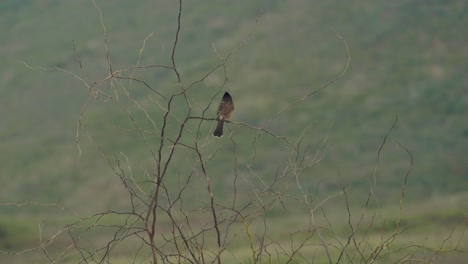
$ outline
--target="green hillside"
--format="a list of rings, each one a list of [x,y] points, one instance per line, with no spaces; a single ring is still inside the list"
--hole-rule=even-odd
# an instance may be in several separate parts
[[[189,146],[198,141],[213,187],[213,193],[220,203],[230,203],[234,175],[239,175],[239,196],[249,200],[252,189],[259,189],[302,157],[312,165],[300,167],[301,187],[296,187],[294,178],[285,178],[274,189],[293,194],[300,190],[324,198],[349,186],[356,208],[364,202],[375,179],[374,193],[376,203],[391,212],[398,205],[406,173],[410,170],[405,193],[406,201],[414,212],[411,216],[414,221],[423,223],[433,203],[440,209],[430,224],[455,222],[467,227],[462,201],[468,197],[468,124],[467,61],[468,51],[466,32],[468,5],[463,1],[292,1],[184,1],[180,32],[174,59],[181,78],[180,84],[172,69],[171,54],[177,28],[178,1],[97,1],[99,10],[89,1],[21,1],[7,0],[0,3],[0,176],[3,183],[0,193],[0,214],[19,220],[26,215],[31,218],[24,222],[0,222],[0,247],[7,247],[2,238],[22,233],[27,234],[36,221],[57,214],[57,223],[68,223],[75,213],[87,214],[129,207],[127,192],[110,166],[121,164],[150,193],[153,185],[147,184],[156,173],[154,156],[160,144],[159,131],[168,99],[182,88],[188,88],[186,95],[174,97],[174,108],[168,118],[167,138],[173,141],[189,107],[193,118],[189,120],[181,142]],[[187,147],[179,146],[166,175],[167,188],[176,188],[197,166],[198,155]],[[234,97],[236,110],[223,138],[214,140],[211,135],[215,122],[211,120],[200,121],[197,117],[215,118],[217,103],[225,89]],[[205,188],[203,180],[193,181],[185,199],[196,201]],[[65,212],[42,206],[13,206],[9,203],[28,202],[44,204],[57,203],[66,208]],[[108,60],[122,79],[97,83],[108,76]],[[301,144],[297,153],[289,143],[250,127],[263,128],[293,144]],[[398,121],[390,133],[378,157],[379,148],[396,117]],[[31,238],[24,234],[12,247],[31,242]],[[137,65],[162,65],[166,67],[132,67]],[[229,59],[220,68],[220,57]],[[164,147],[163,154],[168,155],[170,148]],[[2,230],[18,230],[4,235]],[[130,77],[146,82],[129,81]],[[84,83],[95,84],[89,89]],[[292,212],[300,214],[302,207]]]

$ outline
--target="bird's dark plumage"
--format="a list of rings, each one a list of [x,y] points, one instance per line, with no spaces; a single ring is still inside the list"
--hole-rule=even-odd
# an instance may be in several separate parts
[[[219,104],[217,113],[217,117],[218,123],[216,128],[213,134],[216,137],[220,137],[223,135],[223,131],[224,121],[229,119],[231,116],[234,109],[234,104],[232,98],[228,92],[225,92],[223,96],[222,100]]]

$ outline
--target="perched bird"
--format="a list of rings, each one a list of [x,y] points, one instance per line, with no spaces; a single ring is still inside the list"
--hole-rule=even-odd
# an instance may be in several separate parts
[[[216,137],[222,137],[223,133],[224,120],[228,120],[231,116],[234,109],[234,104],[232,98],[228,92],[225,92],[222,98],[222,100],[219,104],[217,112],[217,117],[218,123],[216,128],[213,134]]]

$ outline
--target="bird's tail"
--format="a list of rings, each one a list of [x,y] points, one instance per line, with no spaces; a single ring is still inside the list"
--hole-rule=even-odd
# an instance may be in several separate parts
[[[214,132],[213,133],[214,136],[217,137],[222,137],[223,135],[223,131],[224,121],[220,120],[218,120],[218,123],[216,128]]]

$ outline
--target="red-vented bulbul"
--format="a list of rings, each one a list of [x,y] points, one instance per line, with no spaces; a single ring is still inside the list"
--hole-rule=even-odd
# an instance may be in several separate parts
[[[218,123],[216,128],[213,134],[216,137],[222,137],[223,133],[224,120],[228,120],[231,116],[234,109],[234,104],[232,98],[228,92],[225,92],[222,98],[222,100],[219,104],[217,113],[217,117]]]

